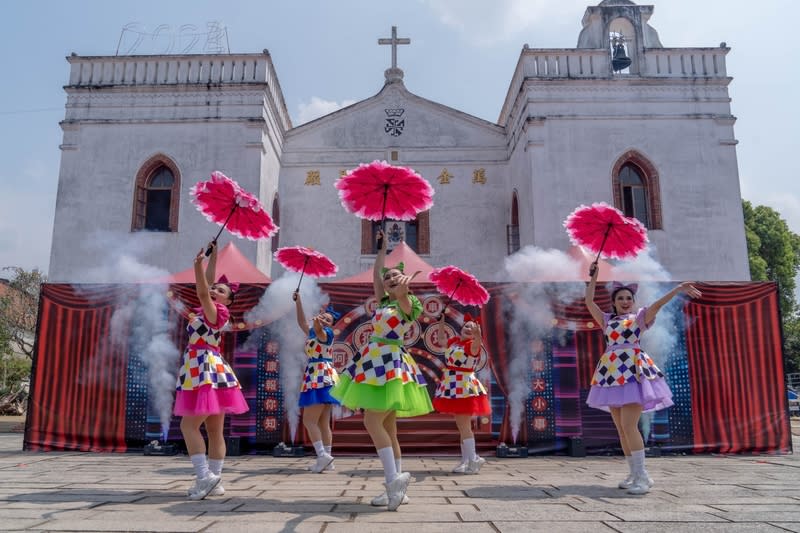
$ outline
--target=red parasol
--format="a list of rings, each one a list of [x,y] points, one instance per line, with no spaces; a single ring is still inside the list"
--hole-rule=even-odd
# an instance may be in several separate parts
[[[434,190],[424,178],[409,168],[391,165],[385,161],[374,161],[368,164],[363,164],[338,180],[335,185],[339,191],[339,197],[346,210],[363,219],[383,222],[387,216],[393,219],[408,221],[414,220],[417,214],[432,207]]]
[[[289,270],[301,273],[300,281],[298,283],[298,291],[304,274],[308,275],[315,278],[332,276],[336,274],[338,270],[338,266],[325,255],[317,251],[310,248],[300,246],[279,248],[273,255],[279,263]]]
[[[574,244],[586,247],[597,255],[595,262],[599,260],[601,253],[606,257],[621,259],[632,258],[645,248],[648,241],[647,231],[643,224],[637,219],[624,216],[619,210],[605,203],[594,203],[590,206],[581,205],[567,217],[564,223],[571,240]]]
[[[488,301],[490,297],[487,291],[474,276],[454,266],[450,265],[445,267],[435,269],[430,273],[428,277],[438,290],[444,294],[449,294],[449,298],[442,311],[447,308],[451,300],[456,299],[460,304],[479,306],[484,304]]]
[[[210,180],[199,182],[189,190],[199,211],[204,214],[207,219],[222,226],[213,241],[216,242],[223,229],[227,228],[233,234],[246,239],[255,240],[268,238],[274,235],[278,229],[267,212],[256,197],[241,188],[237,182],[229,178],[219,171],[213,171]],[[206,255],[211,253],[208,249]]]

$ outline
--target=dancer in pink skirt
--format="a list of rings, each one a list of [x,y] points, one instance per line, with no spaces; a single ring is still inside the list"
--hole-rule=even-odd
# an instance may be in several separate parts
[[[188,323],[189,343],[183,355],[180,373],[177,381],[174,413],[181,417],[181,431],[196,474],[196,484],[187,492],[191,500],[202,500],[208,495],[224,495],[224,490],[220,484],[221,474],[226,448],[223,431],[225,413],[238,414],[249,410],[238,381],[231,368],[222,356],[220,349],[221,334],[230,314],[227,306],[232,304],[239,283],[231,283],[224,275],[214,284],[217,254],[215,243],[211,243],[212,252],[205,273],[203,267],[205,251],[201,249],[194,261],[197,295],[202,307],[195,308]],[[208,460],[206,456],[206,444],[199,429],[204,424],[208,437]]]
[[[660,369],[656,366],[650,356],[641,349],[639,342],[641,334],[653,324],[659,310],[678,294],[684,293],[695,299],[702,294],[688,282],[681,283],[648,307],[634,309],[637,284],[623,285],[615,282],[611,293],[612,313],[604,313],[594,302],[595,288],[598,269],[594,262],[589,269],[590,281],[586,288],[585,303],[596,323],[603,326],[608,346],[599,361],[592,379],[587,402],[589,406],[610,412],[630,469],[628,477],[618,484],[619,488],[628,489],[628,493],[640,495],[648,492],[653,483],[645,468],[644,442],[638,428],[638,423],[642,412],[659,410],[673,405],[671,392]]]

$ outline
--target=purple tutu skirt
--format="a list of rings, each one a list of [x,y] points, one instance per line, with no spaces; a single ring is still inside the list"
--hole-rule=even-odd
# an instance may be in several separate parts
[[[195,390],[177,390],[173,413],[178,416],[199,416],[223,414],[240,414],[248,411],[249,407],[239,387],[215,388],[207,384]]]
[[[611,407],[620,407],[624,405],[634,403],[642,405],[643,412],[659,411],[673,405],[671,390],[663,378],[657,378],[652,380],[644,379],[640,382],[636,381],[629,382],[621,386],[591,386],[586,402],[588,406],[609,412]]]
[[[330,393],[333,387],[331,386],[320,388],[310,389],[300,394],[298,403],[300,407],[305,407],[320,404],[330,404],[339,405],[340,403],[337,399],[332,397]]]

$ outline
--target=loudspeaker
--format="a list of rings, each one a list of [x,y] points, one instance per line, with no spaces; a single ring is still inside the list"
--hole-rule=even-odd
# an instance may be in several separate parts
[[[567,444],[567,451],[570,456],[575,457],[586,457],[586,452],[585,447],[583,441],[581,437],[569,437]]]

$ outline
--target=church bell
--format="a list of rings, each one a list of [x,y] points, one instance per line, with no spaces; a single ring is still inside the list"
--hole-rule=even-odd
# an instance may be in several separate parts
[[[625,47],[622,42],[617,42],[614,46],[614,50],[612,58],[612,67],[615,72],[619,72],[630,66],[632,62],[631,58],[626,55]]]

